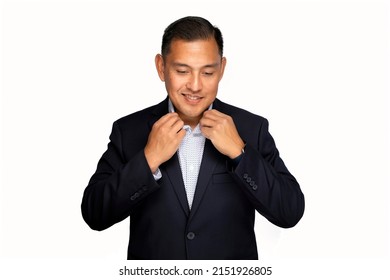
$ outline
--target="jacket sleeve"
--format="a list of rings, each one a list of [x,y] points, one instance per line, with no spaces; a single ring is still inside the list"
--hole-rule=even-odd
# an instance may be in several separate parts
[[[265,118],[260,128],[256,141],[252,141],[246,145],[245,152],[235,170],[233,175],[246,195],[257,211],[275,225],[285,228],[292,227],[296,225],[303,215],[305,206],[304,196],[296,179],[290,174],[280,156],[274,141],[268,130],[268,122]]]
[[[119,125],[115,122],[110,136],[110,140],[107,150],[102,156],[98,163],[97,169],[91,178],[84,192],[81,207],[83,217],[86,223],[94,230],[103,230],[128,217],[131,211],[145,198],[159,187],[152,174],[145,158],[143,148],[136,152],[129,160],[125,160],[122,143],[122,138]]]

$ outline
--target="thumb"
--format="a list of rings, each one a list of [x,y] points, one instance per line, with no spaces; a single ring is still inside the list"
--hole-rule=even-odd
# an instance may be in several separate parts
[[[183,138],[184,138],[186,134],[186,130],[185,129],[181,129],[178,133],[177,131],[177,136],[180,141],[181,142]]]

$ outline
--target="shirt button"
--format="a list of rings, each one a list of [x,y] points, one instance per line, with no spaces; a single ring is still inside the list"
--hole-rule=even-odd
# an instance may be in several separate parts
[[[193,232],[189,232],[187,235],[187,239],[192,240],[195,238],[195,234]]]

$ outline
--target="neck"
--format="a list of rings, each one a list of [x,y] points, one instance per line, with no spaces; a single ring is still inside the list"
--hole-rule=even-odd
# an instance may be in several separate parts
[[[199,123],[201,117],[192,118],[184,116],[180,114],[179,115],[179,116],[183,121],[185,125],[188,125],[192,128],[190,129],[194,129]]]

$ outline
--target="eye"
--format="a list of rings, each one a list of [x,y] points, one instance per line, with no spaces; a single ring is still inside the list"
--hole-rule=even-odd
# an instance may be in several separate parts
[[[182,70],[178,69],[175,71],[179,74],[186,74],[189,72],[186,70]]]
[[[204,72],[203,74],[206,76],[211,76],[215,73],[211,72]]]

